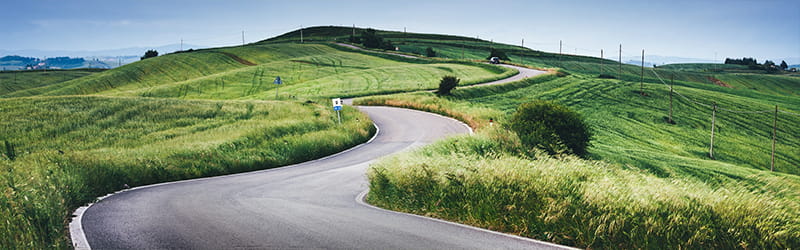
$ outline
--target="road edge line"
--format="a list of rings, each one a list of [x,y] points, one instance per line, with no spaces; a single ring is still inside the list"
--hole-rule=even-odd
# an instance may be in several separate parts
[[[396,214],[409,216],[433,221],[446,224],[460,227],[481,232],[502,236],[533,243],[545,245],[551,247],[565,249],[579,249],[571,247],[558,244],[529,238],[511,234],[494,231],[482,228],[441,219],[408,213],[385,209],[366,203],[365,198],[368,192],[369,192],[369,188],[367,188],[358,195],[355,200],[358,204],[377,210]]]

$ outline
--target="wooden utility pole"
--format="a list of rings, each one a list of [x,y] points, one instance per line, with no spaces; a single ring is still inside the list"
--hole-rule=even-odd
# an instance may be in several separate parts
[[[520,52],[521,64],[525,65],[524,64],[524,37],[521,41],[522,52]]]
[[[461,53],[462,51],[461,55],[462,53],[462,60],[465,59],[465,41],[462,40],[462,48]]]
[[[355,37],[356,31],[355,25],[353,24],[352,36]]]
[[[562,42],[560,39],[559,44],[559,63],[561,62],[562,52]]]
[[[622,44],[620,44],[619,49],[619,66],[618,77],[621,81],[622,64]]]
[[[245,38],[244,31],[242,31],[242,46],[246,45],[245,44]]]
[[[669,116],[668,121],[670,124],[674,124],[673,117],[673,91],[674,79],[674,75],[675,74],[671,75],[670,91],[669,100]]]
[[[711,159],[715,159],[713,155],[714,138],[715,132],[715,117],[717,106],[716,102],[713,103],[712,116],[711,135],[710,144],[709,155]]]
[[[643,90],[643,85],[644,75],[643,77],[644,69],[644,48],[642,51],[641,69],[641,76],[640,87],[641,95],[644,96],[645,94]]]
[[[303,40],[303,28],[304,27],[300,26],[300,43],[301,43],[305,42]]]
[[[775,157],[776,137],[777,123],[778,109],[778,105],[776,105],[775,108],[774,118],[773,127],[773,134],[772,147],[771,162],[771,166],[770,171],[774,171],[775,161]]]
[[[603,57],[604,59],[603,49],[601,49],[601,53],[600,58],[601,58],[600,63],[600,72],[599,76],[601,76],[602,78],[603,72]]]

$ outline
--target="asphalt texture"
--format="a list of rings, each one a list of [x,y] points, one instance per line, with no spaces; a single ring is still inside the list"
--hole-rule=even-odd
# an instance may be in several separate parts
[[[365,173],[371,161],[390,154],[427,144],[450,135],[468,133],[468,128],[455,120],[424,112],[388,107],[358,107],[370,116],[380,130],[372,141],[335,156],[281,168],[159,185],[118,193],[100,201],[87,209],[82,218],[82,226],[91,249],[372,249],[524,249],[559,248],[553,245],[430,219],[378,209],[359,202],[359,195],[369,187]]]

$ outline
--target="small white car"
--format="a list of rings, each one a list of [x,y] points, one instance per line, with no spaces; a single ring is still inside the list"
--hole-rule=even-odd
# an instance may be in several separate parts
[[[500,59],[497,57],[491,57],[489,61],[492,64],[500,64]]]

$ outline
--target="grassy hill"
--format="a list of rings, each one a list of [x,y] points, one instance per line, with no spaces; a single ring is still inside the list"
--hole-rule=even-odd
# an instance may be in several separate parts
[[[328,98],[434,89],[443,75],[454,75],[462,79],[462,84],[473,84],[502,78],[515,74],[516,70],[463,61],[411,59],[350,49],[331,44],[286,42],[252,44],[245,46],[208,49],[164,55],[104,71],[85,70],[6,72],[0,73],[0,147],[0,188],[0,208],[0,248],[69,248],[65,230],[70,211],[96,197],[130,186],[277,167],[321,157],[366,141],[375,132],[368,117],[351,108],[345,108],[343,126],[335,126]],[[281,76],[284,84],[279,86],[271,83],[276,76]]]
[[[370,202],[392,209],[438,217],[580,247],[599,248],[650,248],[654,247],[791,248],[798,246],[800,212],[800,167],[800,140],[796,124],[800,124],[799,78],[794,76],[741,73],[734,67],[721,71],[707,71],[708,65],[685,65],[646,68],[642,77],[640,67],[618,64],[597,59],[556,55],[534,51],[520,51],[506,44],[514,62],[541,68],[560,68],[572,75],[563,77],[545,76],[509,85],[458,89],[452,97],[442,98],[429,93],[416,93],[360,98],[354,103],[364,105],[392,105],[437,112],[458,118],[479,129],[480,138],[456,138],[377,163],[370,172],[371,187]],[[541,155],[533,159],[520,156],[519,141],[501,131],[504,123],[519,104],[536,99],[556,101],[582,113],[595,131],[590,160]],[[431,42],[406,40],[409,48],[433,47],[445,56],[459,58],[460,42],[456,40]],[[769,172],[774,106],[779,105],[775,172]],[[715,159],[708,158],[712,102],[720,108],[716,116]],[[464,46],[466,58],[478,59],[487,54],[490,43],[472,41],[474,47]],[[674,79],[675,90],[684,96],[674,95],[674,125],[667,123],[670,79]],[[616,79],[598,79],[601,72]],[[490,118],[496,122],[495,127],[488,127]],[[647,95],[640,95],[640,87]]]
[[[27,89],[43,87],[83,77],[104,71],[104,69],[76,69],[74,70],[50,70],[20,71],[4,71],[0,72],[0,96],[15,92],[22,91]]]
[[[462,79],[462,84],[474,84],[504,77],[516,73],[509,69],[466,62],[456,63],[413,60],[400,61],[359,53],[333,45],[321,44],[256,44],[248,46],[212,49],[166,55],[130,64],[99,74],[67,82],[5,94],[6,97],[38,95],[60,95],[93,94],[128,96],[215,99],[274,99],[275,88],[281,87],[282,97],[310,98],[350,96],[425,89],[434,89],[442,75],[454,75]],[[285,83],[282,87],[271,83],[278,75]]]
[[[440,57],[415,59],[349,49],[330,43],[349,40],[353,27],[315,27],[303,29],[304,43],[299,43],[300,30],[245,46],[208,49],[163,55],[102,72],[56,71],[63,73],[25,72],[27,80],[9,83],[9,73],[0,73],[0,140],[3,144],[0,167],[0,212],[0,248],[69,248],[64,230],[69,211],[99,195],[130,186],[273,167],[322,156],[362,142],[373,133],[368,118],[349,107],[344,126],[335,126],[327,98],[413,92],[356,99],[356,103],[395,105],[437,112],[461,119],[480,131],[477,136],[456,138],[379,162],[370,172],[370,202],[390,208],[439,217],[579,247],[606,248],[700,247],[705,248],[796,248],[800,234],[800,155],[798,82],[798,77],[741,72],[736,68],[710,72],[707,65],[667,65],[641,73],[640,67],[584,56],[561,55],[459,36],[377,31],[404,53],[418,54],[431,46]],[[502,126],[518,104],[536,99],[553,100],[581,112],[596,132],[589,159],[547,156],[525,157],[516,137]],[[558,68],[556,73],[505,85],[455,89],[451,98],[417,90],[433,89],[442,75],[456,75],[464,85],[502,78],[517,72],[481,63],[492,48],[504,50],[513,63],[535,68]],[[775,173],[768,171],[773,105],[780,105]],[[717,102],[715,159],[707,158],[711,102]],[[674,79],[675,90],[689,99],[674,95],[674,124],[666,124],[670,79]],[[280,88],[271,82],[277,75],[284,80]],[[640,96],[640,85],[648,95]]]

